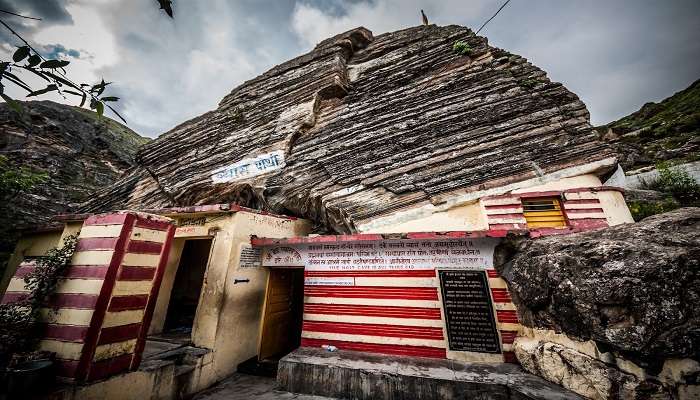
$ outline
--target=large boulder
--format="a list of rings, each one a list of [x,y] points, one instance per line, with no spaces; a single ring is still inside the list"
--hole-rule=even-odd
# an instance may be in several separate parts
[[[652,364],[662,358],[675,357],[699,357],[700,346],[700,208],[683,208],[675,211],[650,217],[639,223],[621,225],[601,230],[564,236],[554,236],[521,242],[512,260],[497,267],[508,283],[524,324],[529,327],[551,329],[585,341],[589,339],[640,362]]]
[[[526,327],[514,344],[515,355],[526,370],[592,399],[700,399],[700,208],[682,208],[671,212],[650,217],[638,223],[621,225],[601,230],[571,235],[508,241],[497,251],[496,268],[507,281],[522,322]]]

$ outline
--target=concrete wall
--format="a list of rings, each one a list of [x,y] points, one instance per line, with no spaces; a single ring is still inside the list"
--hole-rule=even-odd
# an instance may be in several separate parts
[[[20,238],[8,262],[8,264],[0,281],[0,294],[4,294],[11,279],[14,275],[21,262],[27,257],[43,256],[48,250],[57,246],[62,235],[62,230],[59,229],[55,231],[35,233],[26,234]]]
[[[504,196],[510,196],[514,199],[513,207],[522,210],[518,204],[520,195],[531,193],[562,192],[587,188],[597,188],[602,186],[601,180],[595,174],[580,174],[582,175],[564,177],[559,179],[541,180],[532,180],[510,189],[505,187],[489,190],[490,195],[460,203],[455,203],[451,205],[439,205],[427,204],[423,206],[397,212],[388,216],[384,216],[358,226],[358,230],[363,233],[392,233],[450,231],[473,231],[493,229],[494,225],[501,229],[523,229],[525,222],[523,218],[518,218],[506,221],[494,222],[493,218],[484,207],[483,199]],[[599,200],[602,211],[601,219],[605,219],[610,226],[625,223],[634,222],[620,192],[597,192],[595,199]]]

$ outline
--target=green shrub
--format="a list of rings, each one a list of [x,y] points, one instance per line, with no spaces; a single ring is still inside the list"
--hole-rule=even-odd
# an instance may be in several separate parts
[[[530,89],[536,86],[538,82],[538,80],[534,79],[525,79],[523,80],[519,80],[518,83],[521,86]]]
[[[471,55],[473,51],[471,47],[467,42],[463,41],[456,41],[453,45],[453,51],[458,54],[463,55]]]
[[[627,203],[630,211],[635,222],[638,222],[643,219],[650,216],[667,212],[679,208],[680,205],[672,198],[668,198],[662,201],[632,201]]]
[[[700,186],[688,172],[681,168],[677,167],[671,167],[665,163],[661,163],[656,166],[658,177],[648,181],[642,180],[642,188],[647,189],[654,190],[670,194],[679,201],[682,206],[696,206],[700,201]]]

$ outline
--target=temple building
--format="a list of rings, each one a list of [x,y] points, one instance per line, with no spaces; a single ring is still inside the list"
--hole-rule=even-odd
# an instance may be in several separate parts
[[[183,123],[141,148],[137,165],[112,186],[96,194],[77,214],[56,216],[57,225],[27,233],[18,245],[2,283],[5,301],[21,298],[24,292],[22,277],[33,268],[33,260],[74,232],[80,239],[70,267],[45,313],[46,331],[40,348],[55,352],[63,379],[79,384],[63,391],[63,398],[88,398],[94,394],[107,395],[129,384],[135,398],[164,398],[195,393],[241,369],[275,364],[300,347],[321,350],[323,346],[365,353],[489,363],[517,363],[510,344],[524,332],[507,286],[495,268],[500,244],[508,237],[558,235],[633,222],[620,189],[604,183],[617,167],[616,155],[594,134],[585,105],[570,91],[523,58],[497,48],[465,27],[428,25],[375,36],[361,27],[320,42],[312,51],[280,65],[234,89],[214,110]]]

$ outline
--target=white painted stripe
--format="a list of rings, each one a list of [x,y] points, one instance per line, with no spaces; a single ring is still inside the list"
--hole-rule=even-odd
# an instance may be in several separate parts
[[[490,216],[488,216],[488,223],[491,224],[523,224],[527,223],[527,222],[524,217],[522,218],[494,218]]]
[[[501,288],[508,289],[507,284],[504,279],[500,278],[488,278],[489,287],[492,288]]]
[[[513,303],[494,303],[494,306],[496,310],[513,310],[518,311]]]
[[[71,261],[71,265],[109,265],[112,259],[114,252],[113,250],[102,251],[98,250],[91,250],[89,251],[79,251],[74,254]]]
[[[591,192],[571,192],[569,193],[564,193],[564,196],[565,200],[570,200],[591,199],[598,199],[597,193]]]
[[[54,340],[41,340],[39,344],[40,350],[56,353],[57,357],[61,359],[76,360],[80,359],[81,354],[83,349],[83,343],[65,342]]]
[[[116,225],[107,225],[103,226],[99,225],[95,225],[83,226],[80,231],[79,238],[111,237],[118,237],[122,231],[123,225],[120,224]]]
[[[13,277],[10,281],[10,282],[6,290],[6,292],[28,292],[28,291],[25,287],[25,283],[23,279],[24,278],[17,278]]]
[[[399,287],[439,287],[437,278],[427,278],[405,277],[355,277],[355,286],[376,286]]]
[[[89,326],[93,315],[93,310],[89,309],[70,309],[64,308],[58,309],[42,308],[39,312],[39,318],[42,322],[65,325]]]
[[[519,207],[515,208],[506,208],[490,209],[486,209],[486,212],[488,216],[503,214],[523,214],[524,211],[522,207]]]
[[[500,323],[499,321],[498,325],[498,329],[500,330],[513,331],[519,331],[524,327],[520,324],[510,323]]]
[[[507,344],[501,343],[502,351],[502,352],[513,351],[513,344]]]
[[[131,353],[135,351],[137,340],[132,338],[131,340],[101,345],[96,347],[94,356],[93,361],[98,361],[115,357],[121,355]]]
[[[90,294],[99,294],[102,288],[104,280],[99,279],[60,279],[56,287],[56,293]]]
[[[578,219],[606,219],[606,217],[604,213],[596,212],[598,213],[567,213],[567,218],[571,220]]]
[[[426,300],[412,300],[390,299],[349,298],[323,297],[317,297],[305,296],[304,301],[305,303],[314,304],[331,304],[354,305],[387,306],[419,307],[432,308],[440,308],[441,306],[439,301]]]
[[[103,324],[103,328],[125,325],[129,324],[138,323],[142,321],[144,314],[144,310],[127,310],[129,311],[109,312],[105,315]]]
[[[152,287],[152,281],[148,280],[149,281],[117,281],[113,289],[112,296],[131,295],[135,295],[150,294]]]
[[[352,323],[365,323],[376,324],[395,325],[408,326],[433,327],[442,328],[443,324],[442,320],[422,319],[404,318],[382,317],[371,316],[353,315],[316,314],[304,313],[304,320],[315,321],[341,322]]]
[[[157,267],[160,260],[160,255],[143,254],[133,253],[128,253],[124,255],[122,265],[127,266],[140,266]]]
[[[162,231],[143,228],[138,227],[134,227],[132,231],[131,238],[133,240],[149,241],[154,242],[164,243],[167,237],[167,231]]]
[[[437,340],[406,338],[402,338],[378,336],[360,335],[317,332],[313,332],[303,331],[301,336],[305,338],[315,339],[319,339],[354,342],[364,343],[385,344],[398,345],[421,346],[440,348],[446,348],[446,344],[445,340]]]
[[[483,199],[481,200],[483,205],[485,206],[502,205],[521,205],[521,200],[517,197],[507,197],[509,198],[489,199]]]
[[[575,209],[595,209],[602,208],[602,206],[600,203],[590,204],[572,204],[564,202],[564,208],[568,210]]]

